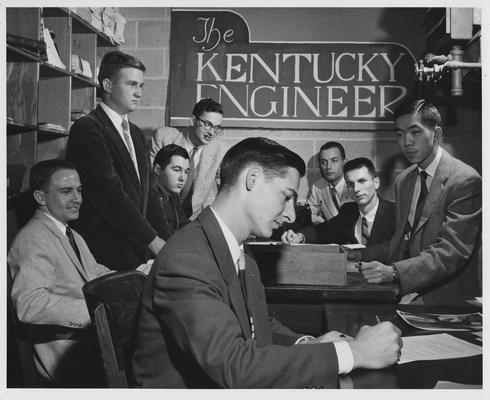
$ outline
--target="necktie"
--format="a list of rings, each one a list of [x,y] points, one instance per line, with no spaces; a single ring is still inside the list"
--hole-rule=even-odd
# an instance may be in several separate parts
[[[73,233],[70,227],[68,226],[66,226],[66,235],[72,247],[80,262],[81,264],[81,256],[73,235]]]
[[[186,200],[188,196],[192,198],[192,191],[194,179],[195,169],[195,161],[194,159],[196,154],[198,150],[198,147],[194,147],[191,151],[189,155],[189,172],[186,183],[183,188],[180,195],[181,199],[185,201]]]
[[[133,144],[131,138],[130,133],[130,129],[129,124],[127,120],[123,118],[121,125],[122,125],[123,134],[126,145],[136,171],[136,173],[139,179],[139,171],[138,167],[137,160]]]
[[[368,223],[366,217],[363,216],[361,220],[362,234],[362,244],[365,245],[366,245],[368,241],[370,236]]]
[[[241,250],[240,257],[238,261],[238,273],[241,287],[249,319],[252,339],[255,339],[255,334],[254,323],[253,319],[249,305],[248,298],[246,281],[245,270],[245,254],[242,248]]]
[[[416,209],[413,221],[412,228],[412,234],[416,228],[419,219],[422,213],[422,210],[428,193],[426,181],[428,175],[425,170],[421,170],[419,174],[420,178],[420,192],[416,207]]]
[[[334,186],[332,186],[334,185],[330,186],[330,190],[332,199],[335,206],[337,210],[337,212],[340,208],[339,202],[337,197],[338,195],[336,190]]]

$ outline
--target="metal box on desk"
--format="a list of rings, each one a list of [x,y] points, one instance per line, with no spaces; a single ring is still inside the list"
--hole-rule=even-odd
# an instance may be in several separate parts
[[[247,246],[254,255],[260,270],[263,284],[290,284],[313,285],[337,285],[341,286],[346,285],[346,270],[347,258],[345,253],[339,245],[314,245],[310,244],[292,245],[258,242],[248,242]]]

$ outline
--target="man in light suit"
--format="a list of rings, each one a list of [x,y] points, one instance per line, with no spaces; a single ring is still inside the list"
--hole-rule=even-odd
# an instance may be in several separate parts
[[[405,302],[412,300],[429,304],[452,304],[481,295],[481,219],[482,185],[480,175],[472,168],[449,154],[440,147],[442,132],[441,117],[436,107],[424,100],[407,101],[401,105],[395,114],[396,131],[402,151],[412,165],[398,176],[395,185],[397,207],[395,233],[390,241],[361,250],[362,261],[370,261],[362,264],[362,274],[371,283],[395,281],[399,282]]]
[[[164,127],[155,131],[152,141],[150,154],[152,163],[158,152],[162,147],[173,143],[185,148],[189,154],[191,167],[187,182],[181,193],[184,209],[188,217],[192,220],[207,206],[211,204],[216,196],[218,185],[220,163],[226,151],[227,147],[224,141],[218,137],[223,131],[222,123],[223,117],[223,109],[221,105],[210,98],[205,98],[196,103],[190,118],[190,126],[180,131],[171,127]]]
[[[311,220],[314,225],[320,224],[331,219],[338,214],[342,205],[353,200],[345,184],[343,172],[343,167],[346,161],[345,150],[341,144],[337,142],[327,142],[321,146],[319,154],[319,164],[322,177],[315,181],[311,187],[307,199],[311,212]]]
[[[33,217],[20,231],[14,240],[8,255],[8,264],[13,278],[12,299],[19,321],[36,324],[51,324],[83,329],[89,326],[90,319],[82,292],[82,286],[93,279],[112,271],[96,262],[83,238],[75,231],[71,229],[74,245],[70,244],[68,222],[78,219],[80,205],[82,201],[80,180],[77,172],[72,164],[61,160],[46,160],[33,166],[30,173],[30,188],[38,205],[38,209]],[[58,386],[92,386],[97,381],[95,373],[100,371],[97,367],[95,353],[92,343],[67,339],[35,344],[35,363],[41,375]]]
[[[148,205],[158,204],[157,200],[148,202],[148,196],[155,195],[149,192],[150,163],[144,135],[136,125],[128,121],[128,114],[136,109],[142,96],[144,66],[138,59],[117,50],[104,54],[98,77],[102,95],[102,102],[94,111],[76,121],[71,128],[68,140],[66,158],[75,164],[84,186],[84,203],[80,210],[80,219],[73,225],[86,240],[97,261],[119,270],[133,269],[158,253],[165,242],[157,234],[147,219]],[[165,218],[155,211],[154,218]],[[157,226],[160,221],[153,221]]]
[[[340,208],[339,214],[328,221],[317,225],[306,227],[296,234],[292,231],[286,232],[281,236],[284,243],[326,243],[349,244],[361,244],[368,246],[384,242],[390,239],[394,232],[395,210],[395,204],[380,197],[377,193],[379,186],[379,178],[372,162],[366,158],[356,158],[345,163],[343,168],[345,181],[351,197],[356,201],[346,203]]]
[[[137,341],[133,359],[133,372],[138,386],[153,388],[262,388],[337,387],[338,373],[348,373],[353,367],[382,368],[395,362],[401,345],[400,331],[389,322],[362,328],[354,340],[330,342],[339,338],[329,332],[317,338],[296,334],[269,316],[258,268],[252,256],[243,251],[243,244],[249,236],[271,237],[273,229],[295,220],[294,206],[301,176],[305,174],[305,164],[299,156],[275,142],[264,138],[248,138],[233,146],[226,154],[221,165],[221,187],[212,207],[207,208],[192,222],[173,235],[155,260],[144,289],[137,332]]]

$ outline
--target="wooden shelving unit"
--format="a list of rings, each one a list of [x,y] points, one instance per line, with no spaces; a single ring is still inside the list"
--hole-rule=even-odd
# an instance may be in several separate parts
[[[20,47],[7,44],[7,155],[8,195],[10,200],[14,200],[18,194],[27,189],[28,171],[33,164],[44,159],[64,157],[67,138],[72,122],[72,113],[79,115],[93,109],[96,104],[96,91],[98,87],[96,73],[102,55],[115,47],[108,36],[74,13],[69,8],[57,7],[33,8],[23,8],[7,7],[6,12],[7,33],[29,39],[40,40],[42,36],[41,23],[54,35],[54,41],[60,58],[66,69],[49,64],[34,54]],[[89,63],[92,74],[91,78],[71,71],[71,57],[75,54]],[[58,125],[64,128],[64,132],[39,125],[46,123]],[[15,201],[8,201],[9,208],[14,205]],[[25,171],[23,176],[19,177],[19,171]]]

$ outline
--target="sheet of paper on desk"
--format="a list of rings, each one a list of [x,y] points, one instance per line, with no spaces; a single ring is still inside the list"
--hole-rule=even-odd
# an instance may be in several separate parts
[[[483,385],[476,385],[464,384],[456,382],[448,381],[438,381],[434,387],[434,389],[481,389]]]
[[[429,360],[436,360],[467,357],[482,354],[482,347],[457,338],[446,333],[440,334],[403,337],[403,346],[400,359],[399,364],[416,361]]]

